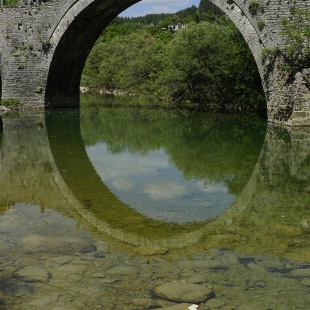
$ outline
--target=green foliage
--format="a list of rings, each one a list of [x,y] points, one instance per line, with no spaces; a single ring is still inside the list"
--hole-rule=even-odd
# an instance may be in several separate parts
[[[17,112],[8,112],[4,113],[1,117],[4,119],[17,119],[21,117],[21,115]]]
[[[285,37],[286,43],[284,50],[282,53],[285,63],[282,68],[290,74],[293,75],[300,70],[304,68],[308,68],[310,65],[310,11],[308,10],[296,8],[291,8],[291,18],[283,18],[279,23],[284,27],[280,34]]]
[[[106,28],[102,35],[98,38],[97,44],[102,42],[106,42],[110,41],[116,37],[121,36],[125,36],[137,31],[143,28],[143,24],[135,22],[130,22],[120,23],[116,20],[107,28]]]
[[[15,7],[19,5],[21,3],[17,0],[3,0],[3,5],[6,6]]]
[[[265,110],[265,101],[260,79],[254,59],[247,45],[239,32],[229,19],[224,15],[218,18],[209,12],[203,16],[210,20],[198,23],[194,22],[190,23],[183,29],[174,34],[151,24],[145,26],[134,24],[126,31],[124,25],[115,23],[108,27],[93,49],[86,63],[82,78],[81,84],[94,89],[117,90],[129,94],[137,95],[144,99],[151,98],[167,100],[174,105],[193,108],[236,111]]]
[[[262,20],[260,20],[257,22],[259,30],[262,31],[263,30],[265,26],[265,22]]]
[[[2,99],[0,102],[1,105],[7,107],[17,107],[22,105],[22,104],[19,99],[13,98],[11,99]]]
[[[144,29],[126,36],[122,36],[116,37],[111,41],[99,44],[95,46],[86,64],[84,75],[82,80],[82,84],[95,88],[114,89],[118,89],[123,90],[128,93],[135,92],[150,92],[152,88],[150,84],[158,72],[161,68],[163,60],[161,59],[162,51],[165,43],[173,37],[169,32],[162,32],[153,36],[149,33],[148,29]]]
[[[265,62],[268,60],[270,61],[274,61],[277,56],[280,55],[281,51],[280,51],[279,47],[275,47],[273,48],[266,48],[262,50],[262,61]]]
[[[224,14],[221,9],[220,9],[211,2],[212,1],[206,0],[201,0],[199,4],[198,9],[200,14],[205,13],[211,13],[216,16],[220,16]]]
[[[166,82],[170,89],[174,89],[173,100],[180,98],[215,109],[235,111],[249,109],[257,109],[263,103],[260,79],[254,60],[246,44],[237,29],[230,23],[226,20],[220,25],[203,22],[196,25],[192,25],[181,32],[168,46],[169,50],[170,60],[173,66],[173,71],[178,73],[179,84],[170,79],[170,84]]]
[[[42,38],[44,37],[39,36],[38,39],[42,45],[42,51],[46,54],[47,54],[49,50],[52,46],[50,40],[48,39]]]
[[[260,4],[256,1],[251,1],[249,5],[249,10],[252,16],[258,15],[257,14],[260,8]]]

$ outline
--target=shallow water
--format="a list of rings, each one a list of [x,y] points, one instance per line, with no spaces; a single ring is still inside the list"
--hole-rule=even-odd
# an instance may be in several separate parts
[[[0,172],[0,309],[165,309],[179,303],[154,296],[154,287],[174,280],[214,288],[214,297],[198,305],[200,309],[308,309],[310,302],[310,209],[309,204],[310,178],[310,130],[290,130],[267,126],[265,122],[256,118],[196,113],[185,115],[171,110],[106,107],[101,104],[84,102],[80,110],[29,114],[20,116],[4,115],[2,119]],[[181,305],[179,309],[187,309],[189,305]]]

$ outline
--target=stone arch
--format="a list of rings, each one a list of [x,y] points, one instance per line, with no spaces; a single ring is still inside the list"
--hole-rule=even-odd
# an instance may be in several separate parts
[[[46,51],[50,62],[45,95],[45,105],[49,107],[79,106],[79,90],[81,74],[86,60],[91,49],[102,32],[116,16],[130,6],[141,0],[112,1],[108,0],[81,0],[72,5],[63,16],[50,35],[50,50]]]
[[[136,0],[118,1],[112,4],[110,0],[82,0],[77,2],[67,5],[66,12],[52,28],[49,32],[51,47],[49,54],[50,62],[45,95],[45,105],[49,107],[79,106],[79,88],[81,75],[87,58],[91,49],[102,32],[117,15],[130,6],[140,1]],[[260,37],[259,31],[256,20],[244,6],[243,2],[238,0],[234,1],[233,5],[229,5],[227,0],[212,0],[212,2],[224,12],[229,17],[239,30],[247,43],[251,51],[256,62],[259,73],[261,77],[263,87],[266,94],[266,86],[264,82],[264,70],[261,59],[261,50],[264,46],[263,41]]]
[[[0,70],[0,101],[1,103],[2,95],[2,75]]]
[[[1,58],[2,60],[1,54],[1,50],[0,53],[0,101],[1,103],[2,95],[2,65]]]

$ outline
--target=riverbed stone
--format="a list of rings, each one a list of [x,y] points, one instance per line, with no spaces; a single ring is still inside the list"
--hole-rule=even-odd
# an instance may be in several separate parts
[[[300,283],[306,286],[310,287],[310,278],[305,278],[301,280]]]
[[[250,304],[252,305],[240,305],[238,308],[238,310],[266,310],[266,308],[261,306]]]
[[[101,271],[97,271],[93,273],[92,272],[92,277],[95,278],[106,278],[106,275]]]
[[[202,260],[193,260],[191,261],[191,265],[192,267],[205,268],[215,270],[224,269],[228,269],[228,265],[225,263],[219,260],[204,260],[200,259]],[[179,267],[183,267],[188,266],[188,261],[184,260],[180,261],[177,262],[177,263]]]
[[[201,275],[195,275],[191,276],[188,280],[187,278],[187,282],[197,284],[202,284],[206,282],[206,279]]]
[[[228,254],[223,254],[221,257],[221,261],[225,264],[229,266],[236,265],[240,264],[239,260],[235,253],[226,253]]]
[[[258,262],[258,264],[264,268],[269,271],[278,271],[283,270],[284,266],[284,264],[279,258],[275,258],[273,259],[265,259]]]
[[[32,283],[39,282],[48,282],[51,278],[52,277],[51,273],[37,266],[28,266],[18,270],[13,273],[13,277],[20,280],[24,282]]]
[[[171,301],[175,302],[196,303],[201,303],[206,301],[211,298],[214,294],[213,289],[202,286],[197,284],[182,282],[170,282],[163,284],[159,285],[154,288],[154,294],[158,297]]]
[[[137,270],[132,266],[116,266],[114,267],[113,267],[107,271],[107,274],[116,275],[135,275],[137,274]]]
[[[155,307],[157,306],[156,301],[150,298],[133,298],[132,300],[132,304],[136,307],[135,308],[146,310],[144,309],[150,309]]]
[[[43,309],[50,304],[58,301],[58,296],[42,296],[40,297],[39,297],[30,302],[30,304],[29,305],[41,308],[42,309]]]
[[[162,308],[159,310],[188,310],[188,308],[193,304],[187,303],[180,303],[182,304],[178,304]]]
[[[299,268],[301,269],[296,269],[291,271],[290,274],[291,277],[298,278],[303,278],[310,277],[310,268]]]
[[[87,270],[87,266],[83,265],[78,265],[70,263],[71,264],[66,264],[61,266],[57,268],[57,273],[70,275],[75,274],[73,275],[78,275],[82,274]]]
[[[83,253],[92,252],[96,250],[95,246],[89,241],[84,239],[76,238],[68,238],[48,237],[35,235],[31,235],[22,239],[18,244],[18,248],[22,251],[28,253],[35,253],[39,252],[56,253],[66,255],[77,253]]]
[[[210,307],[211,309],[215,309],[219,308],[220,310],[224,305],[225,307],[225,302],[222,300],[215,298],[213,298],[209,300],[205,303],[205,305]]]
[[[71,256],[66,255],[62,256],[59,256],[51,259],[51,261],[55,263],[56,265],[60,266],[68,263],[76,259],[76,257],[75,256]]]

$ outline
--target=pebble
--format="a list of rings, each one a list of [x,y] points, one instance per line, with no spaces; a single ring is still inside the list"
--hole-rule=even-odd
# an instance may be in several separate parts
[[[271,271],[279,271],[283,270],[284,267],[284,263],[279,260],[281,259],[276,258],[274,259],[268,259],[259,261],[258,264],[266,269],[266,270]]]
[[[80,274],[84,273],[87,269],[87,266],[83,265],[77,265],[70,263],[71,264],[67,264],[60,266],[61,267],[57,268],[57,272],[63,274]]]
[[[208,288],[197,284],[181,282],[171,282],[162,284],[155,287],[154,292],[155,295],[160,298],[175,302],[201,303],[211,298],[214,294],[213,289]]]
[[[291,277],[298,278],[310,277],[310,268],[303,268],[299,269],[296,269],[291,271],[290,274]]]
[[[139,307],[139,309],[143,309],[143,310],[151,308],[153,308],[158,305],[156,303],[153,299],[149,298],[134,298],[132,299],[132,303],[135,307]]]
[[[202,284],[206,282],[205,278],[203,276],[199,275],[195,275],[193,276],[188,279],[187,278],[187,282],[197,284]]]
[[[219,308],[223,308],[221,307],[225,306],[225,302],[222,300],[215,298],[213,298],[209,300],[205,303],[205,305],[210,307],[212,309]]]
[[[137,270],[134,267],[130,266],[117,266],[113,267],[107,271],[108,274],[119,275],[135,275],[137,274]]]
[[[55,263],[59,266],[66,264],[72,261],[77,258],[74,256],[68,256],[64,255],[66,256],[59,256],[51,259],[51,261]]]
[[[115,283],[119,281],[119,279],[115,278],[104,278],[101,283],[106,284],[111,284]]]
[[[310,278],[305,278],[301,280],[300,283],[306,286],[310,287]]]
[[[51,273],[39,267],[35,266],[28,266],[18,270],[13,273],[13,277],[20,280],[24,282],[32,283],[37,282],[48,282],[52,277]]]
[[[192,262],[191,260],[191,265],[194,267],[206,268],[214,270],[225,269],[229,268],[227,267],[229,266],[225,263],[219,260],[193,260]],[[190,262],[186,261],[181,261],[177,264],[183,266],[188,266]]]
[[[266,269],[254,263],[248,263],[246,266],[247,268],[256,273],[264,275],[262,274],[264,274],[268,273]]]
[[[77,253],[83,253],[92,252],[96,250],[93,244],[90,243],[90,241],[78,238],[68,238],[48,237],[44,237],[36,235],[32,235],[22,239],[18,244],[18,248],[22,251],[28,253],[46,252],[47,253],[57,253],[61,254],[66,255]]]
[[[161,308],[161,310],[188,310],[188,308],[193,304],[185,303],[181,303],[181,304],[169,306],[167,307]]]
[[[54,302],[57,302],[59,298],[56,296],[42,296],[40,297],[39,297],[30,302],[29,305],[41,308],[42,309],[50,304]]]
[[[74,226],[74,230],[65,238],[56,238],[53,234],[56,226],[47,231],[44,225],[42,237],[35,235],[40,230],[36,229],[30,232],[36,221],[34,219],[30,226],[21,221],[14,224],[20,231],[17,236],[14,229],[10,234],[2,234],[1,240],[11,251],[2,250],[0,254],[0,299],[6,309],[17,310],[21,309],[30,310],[38,309],[61,310],[107,309],[122,310],[126,309],[133,310],[159,309],[164,310],[187,310],[193,304],[199,304],[198,310],[290,310],[295,309],[308,310],[310,302],[310,279],[308,266],[284,259],[270,256],[242,254],[225,249],[199,252],[190,255],[174,256],[173,250],[167,254],[173,257],[170,261],[168,256],[158,256],[164,253],[153,249],[148,250],[143,247],[136,249],[135,254],[106,244],[81,232]],[[192,292],[177,290],[176,299],[164,299],[150,294],[156,288],[164,283],[179,283],[181,279],[185,285],[196,285],[216,292],[217,296],[200,303],[197,296],[189,301],[183,301],[182,297]],[[62,242],[70,240],[75,240],[82,243],[74,243],[70,249],[60,249],[55,240]],[[28,266],[37,268],[46,276],[38,277],[39,272],[30,272],[25,278],[21,271]],[[43,247],[52,245],[50,253],[44,248],[38,248],[38,244]],[[83,253],[83,244],[87,245],[91,251]],[[14,223],[9,217],[0,219]],[[11,228],[7,223],[2,227],[7,230]],[[45,217],[46,213],[37,212],[39,216]],[[29,244],[26,243],[29,234],[31,238]],[[33,245],[32,252],[26,250]],[[11,208],[11,216],[16,216]],[[32,244],[38,240],[36,247]],[[48,237],[50,232],[54,237]],[[148,256],[147,252],[155,256]],[[48,240],[52,242],[44,244]],[[171,295],[171,291],[165,293]]]
[[[103,272],[99,271],[92,273],[92,277],[97,278],[105,278],[106,276]]]

